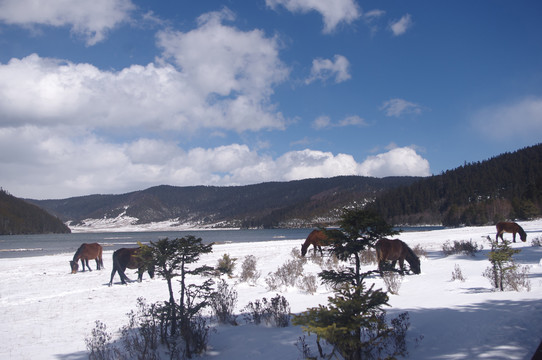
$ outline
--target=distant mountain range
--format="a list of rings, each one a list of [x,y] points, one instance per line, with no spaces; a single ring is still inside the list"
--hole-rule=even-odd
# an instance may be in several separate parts
[[[189,225],[193,227],[221,227],[262,228],[285,227],[308,227],[331,224],[337,220],[341,209],[346,206],[362,205],[374,200],[377,195],[399,186],[410,185],[421,178],[415,177],[396,177],[378,178],[355,176],[340,176],[342,177],[310,179],[286,182],[270,182],[252,185],[224,187],[202,186],[179,187],[162,185],[139,191],[117,195],[91,195],[58,200],[27,200],[53,214],[72,226],[84,227],[105,219],[115,220],[125,224],[127,218],[132,225],[143,225],[152,223],[167,222],[173,225]]]

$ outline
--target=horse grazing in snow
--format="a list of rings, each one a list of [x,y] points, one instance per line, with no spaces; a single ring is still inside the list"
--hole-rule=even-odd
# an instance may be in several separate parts
[[[313,245],[315,255],[316,253],[317,247],[320,252],[322,256],[323,254],[321,246],[331,245],[331,241],[327,235],[321,230],[313,230],[308,236],[304,242],[301,247],[301,254],[304,258],[310,245]]]
[[[91,271],[88,261],[94,259],[96,260],[97,270],[103,269],[102,252],[102,246],[97,243],[93,243],[89,244],[84,242],[78,249],[74,255],[73,260],[69,262],[71,269],[71,273],[73,274],[77,273],[78,269],[78,261],[81,260],[83,271],[85,271],[85,264],[89,271]]]
[[[381,275],[384,268],[384,263],[387,261],[392,261],[391,269],[393,269],[399,260],[400,272],[404,273],[404,261],[406,260],[409,264],[412,271],[416,274],[420,274],[421,272],[420,261],[414,252],[407,244],[400,240],[393,240],[382,238],[375,244],[379,269]]]
[[[519,233],[520,237],[520,239],[524,242],[526,242],[527,236],[527,235],[521,226],[514,222],[498,222],[496,225],[497,232],[496,237],[496,242],[498,242],[499,237],[504,241],[503,237],[503,233],[507,232],[508,233],[512,233],[513,235],[513,241],[515,244],[516,240],[516,233]]]
[[[126,268],[133,269],[138,269],[138,281],[141,282],[143,274],[146,269],[152,279],[154,276],[154,265],[149,261],[153,259],[142,258],[141,253],[141,247],[136,248],[120,248],[113,253],[113,267],[109,284],[111,287],[115,273],[118,272],[121,279],[121,283],[124,284],[131,281],[125,274]]]

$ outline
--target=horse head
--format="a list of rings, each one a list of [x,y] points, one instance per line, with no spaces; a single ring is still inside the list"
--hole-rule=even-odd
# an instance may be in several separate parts
[[[421,272],[421,267],[420,260],[417,256],[409,261],[410,267],[414,274],[420,274]]]
[[[78,270],[78,262],[76,261],[69,261],[70,265],[71,271],[72,274],[76,274]]]
[[[301,255],[304,257],[306,255],[308,247],[308,244],[306,247],[305,244],[302,244],[301,247]]]

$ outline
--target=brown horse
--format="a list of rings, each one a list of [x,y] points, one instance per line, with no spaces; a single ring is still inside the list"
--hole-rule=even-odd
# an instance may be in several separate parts
[[[412,271],[416,274],[420,274],[421,270],[419,259],[413,251],[407,244],[400,240],[392,240],[383,238],[378,240],[375,246],[377,255],[379,270],[381,274],[384,268],[384,261],[392,261],[392,268],[395,268],[396,261],[399,261],[400,268],[400,272],[404,273],[404,261],[406,260],[409,264]]]
[[[497,232],[496,237],[496,241],[497,243],[499,237],[504,241],[503,237],[503,233],[507,232],[508,233],[512,233],[513,235],[513,241],[515,244],[516,240],[516,233],[519,233],[520,237],[520,239],[524,242],[526,242],[527,236],[527,235],[521,226],[514,222],[498,222],[496,225]]]
[[[133,269],[138,269],[138,281],[141,282],[144,271],[147,270],[152,279],[154,276],[154,266],[147,260],[151,259],[143,259],[140,254],[141,252],[141,247],[136,248],[120,248],[113,253],[113,267],[109,286],[113,285],[112,284],[115,273],[118,272],[122,284],[126,284],[127,281],[131,281],[125,274],[126,268]]]
[[[84,273],[85,270],[85,262],[89,271],[91,271],[88,261],[94,259],[96,260],[97,270],[103,269],[102,252],[102,246],[97,243],[90,243],[92,244],[83,243],[78,249],[74,255],[73,260],[69,262],[71,268],[72,274],[77,273],[78,269],[78,261],[81,260]]]
[[[313,245],[314,249],[314,253],[315,255],[318,248],[322,256],[323,254],[321,246],[326,246],[330,244],[330,240],[326,234],[321,230],[313,230],[308,236],[304,242],[301,247],[301,254],[304,258],[310,245]]]

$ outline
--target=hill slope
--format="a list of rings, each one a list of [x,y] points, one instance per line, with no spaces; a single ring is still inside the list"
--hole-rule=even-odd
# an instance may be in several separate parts
[[[47,233],[69,233],[70,229],[59,219],[51,215],[42,209],[32,204],[28,203],[9,194],[5,191],[0,189],[0,235],[30,234]]]
[[[537,216],[542,213],[542,143],[510,153],[506,153],[484,161],[465,165],[437,176],[433,176],[407,186],[400,187],[380,195],[372,206],[392,223],[407,223],[411,224],[430,223],[442,223],[447,226],[468,225],[481,225],[508,218],[526,220]]]
[[[29,200],[66,221],[76,224],[87,219],[96,219],[126,217],[132,218],[138,225],[173,220],[179,223],[189,223],[201,226],[215,224],[225,227],[281,227],[312,226],[316,224],[333,222],[337,215],[337,210],[345,206],[356,204],[363,204],[374,199],[377,194],[402,185],[411,184],[421,178],[413,177],[401,177],[375,178],[355,176],[344,176],[324,179],[311,179],[287,182],[273,182],[242,186],[221,187],[207,186],[177,187],[164,185],[121,195],[94,195],[58,200]]]

